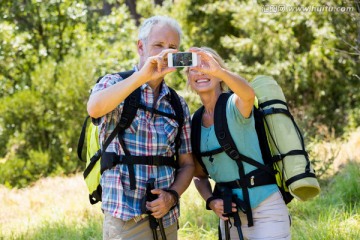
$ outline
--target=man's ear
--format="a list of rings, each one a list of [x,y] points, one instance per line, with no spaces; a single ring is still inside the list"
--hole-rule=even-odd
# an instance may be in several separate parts
[[[141,56],[145,55],[144,54],[144,50],[145,52],[144,48],[145,48],[144,44],[142,40],[138,40],[137,43],[138,54]]]

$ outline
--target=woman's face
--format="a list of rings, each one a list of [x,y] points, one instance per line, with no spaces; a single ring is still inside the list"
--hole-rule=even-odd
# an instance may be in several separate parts
[[[210,92],[211,91],[217,90],[221,90],[220,82],[221,82],[219,79],[215,78],[196,70],[189,68],[187,72],[188,80],[190,87],[198,93]]]

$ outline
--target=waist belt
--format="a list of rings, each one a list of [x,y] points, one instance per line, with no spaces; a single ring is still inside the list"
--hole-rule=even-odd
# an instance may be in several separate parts
[[[253,171],[247,174],[246,174],[244,179],[238,179],[233,181],[225,182],[217,182],[216,184],[219,186],[225,186],[232,189],[241,188],[249,188],[266,185],[271,184],[276,184],[276,181],[275,176],[266,172],[261,169],[257,169]]]
[[[118,155],[114,153],[109,153],[105,152],[102,157],[101,162],[101,173],[108,169],[110,169],[118,164],[124,164],[128,165],[128,168],[130,180],[130,190],[136,190],[136,184],[135,173],[133,165],[136,164],[144,165],[163,166],[169,166],[177,170],[178,165],[175,160],[175,156],[168,157],[164,156],[132,156]]]

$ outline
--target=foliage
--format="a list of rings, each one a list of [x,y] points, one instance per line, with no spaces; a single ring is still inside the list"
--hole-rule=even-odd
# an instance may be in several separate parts
[[[360,85],[360,57],[358,33],[360,31],[359,22],[358,5],[345,2],[329,1],[325,3],[321,1],[303,1],[299,2],[287,1],[266,1],[263,6],[252,1],[214,1],[204,0],[191,2],[193,11],[189,11],[187,17],[189,22],[187,32],[193,42],[200,45],[205,44],[214,48],[226,58],[231,69],[251,79],[256,75],[271,75],[280,83],[291,106],[297,107],[304,106],[307,110],[305,118],[309,122],[303,123],[308,129],[318,123],[334,127],[339,136],[342,132],[349,119],[356,119],[352,114],[358,117],[358,111],[354,111],[349,115],[349,109],[358,109],[360,96],[357,90]],[[264,6],[275,5],[278,4],[292,6],[349,6],[354,8],[348,13],[325,11],[287,11],[275,13],[264,13]],[[354,125],[359,125],[359,120]],[[217,39],[214,44],[213,38]]]
[[[360,102],[359,30],[359,4],[355,2],[343,2],[335,0],[325,2],[319,1],[285,2],[292,6],[352,6],[353,10],[347,13],[306,11],[267,13],[263,12],[264,5],[284,3],[279,1],[225,0],[216,1],[212,0],[147,1],[143,0],[133,1],[130,7],[130,1],[117,0],[35,1],[16,1],[2,0],[0,4],[0,41],[0,155],[0,184],[22,187],[43,176],[76,172],[83,166],[77,160],[75,151],[82,122],[86,114],[86,104],[91,87],[100,75],[131,69],[138,61],[136,46],[138,21],[156,14],[171,16],[178,20],[183,29],[183,38],[180,50],[186,50],[191,46],[209,46],[217,50],[225,59],[230,69],[250,79],[259,74],[272,75],[281,85],[293,111],[308,139],[319,133],[324,126],[335,131],[336,137],[360,125]],[[200,104],[199,98],[193,93],[186,91],[186,79],[180,70],[166,77],[166,83],[180,91],[187,101],[192,114]]]
[[[125,7],[120,7],[111,14],[97,21],[100,30],[96,32],[85,32],[86,26],[85,22],[77,22],[76,29],[82,32],[86,37],[80,37],[72,42],[67,52],[59,59],[58,44],[53,45],[49,43],[46,52],[55,52],[54,54],[40,55],[36,52],[28,52],[13,66],[22,67],[28,64],[32,66],[26,72],[26,82],[20,78],[15,79],[6,75],[0,76],[7,79],[4,83],[0,100],[0,155],[2,159],[0,171],[1,176],[0,183],[9,186],[22,187],[43,176],[61,173],[70,173],[78,170],[80,165],[76,156],[76,146],[82,122],[86,115],[86,102],[89,95],[89,91],[98,77],[108,72],[123,71],[132,67],[135,62],[135,47],[130,44],[134,42],[134,23],[130,18]],[[37,9],[45,22],[51,21],[46,17],[57,16],[57,8],[38,6],[25,3],[25,8],[31,7],[27,11],[33,11],[32,7]],[[59,8],[67,12],[68,22],[73,18],[71,4],[57,2]],[[9,36],[9,43],[12,38],[22,37],[21,33],[13,32],[13,36]],[[10,50],[6,54],[18,56],[14,48],[12,54]],[[2,69],[12,75],[14,69]],[[59,33],[50,29],[51,33],[58,37]],[[20,26],[21,30],[25,32],[27,26]],[[28,13],[18,13],[26,15],[18,18],[28,17]],[[34,56],[34,62],[29,61],[30,56]],[[14,81],[14,85],[9,85],[7,81]],[[52,44],[56,40],[49,36]],[[10,24],[3,20],[3,24]],[[28,45],[35,44],[29,41]],[[47,11],[44,15],[41,11]],[[15,61],[9,58],[10,62]]]

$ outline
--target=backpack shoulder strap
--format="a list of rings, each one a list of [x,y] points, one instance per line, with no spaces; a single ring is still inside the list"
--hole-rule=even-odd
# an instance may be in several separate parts
[[[227,121],[226,110],[226,105],[229,98],[232,94],[230,93],[222,93],[219,97],[216,104],[214,114],[214,126],[215,134],[217,138],[220,145],[229,157],[233,159],[236,163],[238,167],[239,174],[241,180],[246,178],[244,167],[242,162],[245,156],[240,154],[232,137],[231,136]],[[249,205],[250,201],[248,189],[247,187],[243,187],[242,190],[244,200],[250,210],[246,212],[247,217],[248,221],[248,226],[253,226],[253,220],[252,213],[251,209]]]
[[[140,105],[141,96],[141,92],[140,88],[136,89],[126,100],[124,104],[123,110],[119,124],[123,124],[122,130],[118,132],[118,137],[120,144],[122,147],[126,157],[130,158],[131,155],[126,146],[122,135],[125,129],[129,127],[136,115],[138,108],[142,108],[146,111],[154,111],[154,109],[149,109],[144,106]],[[179,127],[178,133],[175,138],[175,142],[176,156],[178,156],[178,150],[180,146],[180,135],[184,120],[184,116],[182,106],[179,97],[174,90],[170,89],[171,97],[170,103],[174,110],[176,115],[175,117],[178,123]],[[131,164],[135,161],[131,161],[127,163],[128,167],[130,182],[130,189],[132,190],[136,189],[136,182],[134,164]],[[164,116],[164,113],[156,111],[160,114]],[[165,115],[171,117],[169,113]]]
[[[85,119],[83,124],[82,127],[81,133],[78,141],[77,152],[78,157],[81,161],[85,162],[85,160],[83,160],[82,156],[82,152],[85,138],[86,130],[87,123],[89,118],[91,117],[89,116],[88,115]]]
[[[125,129],[129,127],[133,120],[136,114],[138,103],[137,99],[140,97],[140,87],[133,92],[133,93],[128,96],[125,100],[123,111],[120,119],[114,130],[111,133],[105,141],[103,145],[94,155],[90,160],[88,167],[84,170],[84,175],[85,179],[88,174],[89,174],[96,163],[101,157],[117,134],[122,134]],[[104,161],[101,167],[103,170],[112,167],[112,163]],[[122,138],[119,138],[120,144],[122,144]],[[125,147],[123,151],[128,151]]]
[[[208,175],[208,173],[203,161],[202,162],[202,157],[200,149],[201,137],[201,124],[202,114],[204,110],[204,106],[201,106],[194,114],[192,118],[191,132],[191,136],[192,150],[197,160],[202,167],[204,172]]]
[[[214,114],[214,126],[215,134],[218,140],[220,145],[224,150],[229,157],[236,161],[239,160],[240,156],[235,143],[231,136],[227,121],[226,106],[227,102],[231,95],[231,93],[222,93],[219,97],[216,104]]]
[[[179,154],[178,152],[181,145],[181,135],[182,129],[184,125],[184,111],[181,102],[180,98],[174,89],[173,89],[169,87],[170,93],[170,103],[175,112],[176,121],[178,122],[178,126],[179,125],[177,134],[175,138],[175,149],[176,153],[175,154],[177,159],[178,160],[179,158]],[[178,165],[178,161],[177,162]]]
[[[180,130],[183,126],[184,122],[184,113],[180,98],[176,91],[173,89],[169,87],[168,87],[170,91],[170,103],[173,108],[175,112],[175,116],[177,121],[178,121],[179,126]]]
[[[122,132],[123,131],[127,128],[129,127],[136,115],[137,110],[139,105],[141,94],[140,88],[138,88],[128,96],[125,100],[122,114],[120,119],[117,125],[113,131],[110,135],[105,141],[102,152],[103,151],[104,153],[108,146],[118,133]],[[121,72],[117,73],[124,79],[125,79],[132,75],[135,71],[131,70],[131,71]]]
[[[252,165],[263,170],[268,171],[264,164],[262,164],[244,155],[239,152],[235,143],[232,137],[229,129],[227,120],[226,107],[227,102],[232,93],[222,93],[219,97],[215,107],[214,116],[214,126],[215,134],[218,140],[221,147],[226,153],[229,157],[236,161],[242,161]]]
[[[85,137],[87,122],[90,117],[91,116],[87,116],[83,124],[80,136],[78,142],[77,152],[78,156],[81,161],[84,161],[81,156],[82,154]],[[115,128],[113,132],[108,138],[105,142],[104,147],[107,147],[103,149],[105,150],[116,135],[118,130],[120,130],[120,125],[118,129]],[[122,72],[117,73],[124,79],[125,79],[132,75],[135,71],[131,70],[130,71]],[[123,120],[123,124],[128,127],[131,123],[127,123],[127,121]],[[101,150],[99,150],[96,155],[101,154]],[[98,83],[103,76],[97,80],[97,84]],[[131,100],[127,100],[126,98],[125,102]],[[137,94],[141,93],[140,92],[139,90]],[[99,155],[98,158],[99,159],[101,155]],[[131,115],[133,113],[130,113],[130,117]],[[109,140],[108,142],[107,144],[107,140]],[[136,115],[136,110],[135,113]]]

